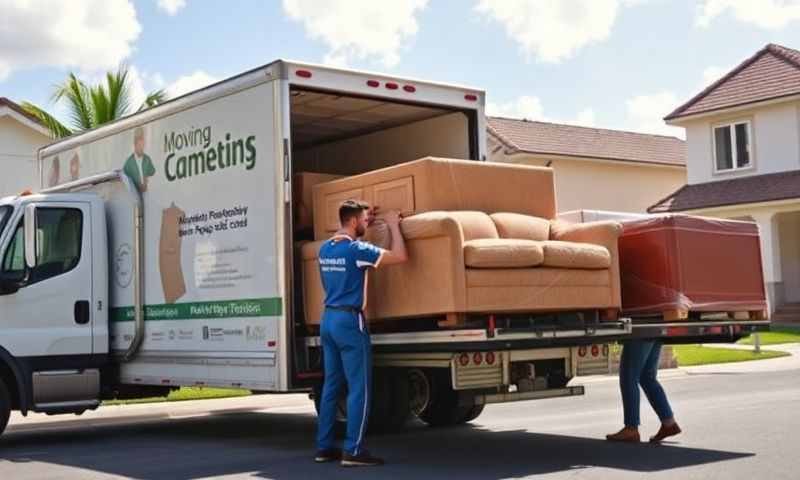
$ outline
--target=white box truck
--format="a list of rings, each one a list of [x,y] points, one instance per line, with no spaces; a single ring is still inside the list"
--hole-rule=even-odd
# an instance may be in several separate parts
[[[241,387],[259,392],[313,391],[321,381],[319,341],[297,314],[302,297],[293,261],[292,173],[306,171],[349,175],[431,155],[484,161],[484,91],[470,88],[286,61],[276,61],[155,107],[43,148],[39,153],[41,192],[0,199],[0,432],[12,410],[75,414],[97,407],[103,399],[154,396],[181,386]],[[478,328],[373,334],[375,376],[372,427],[398,428],[412,412],[433,426],[473,420],[487,403],[583,394],[583,387],[566,385],[575,372],[577,346],[627,338],[632,330],[628,321],[600,322],[595,311],[493,324]],[[77,159],[65,184],[51,172],[51,166],[63,158]]]

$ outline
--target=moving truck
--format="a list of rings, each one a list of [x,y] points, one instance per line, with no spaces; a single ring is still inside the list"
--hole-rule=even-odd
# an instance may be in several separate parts
[[[429,156],[485,161],[484,91],[477,89],[279,60],[39,150],[40,192],[0,199],[0,430],[6,426],[10,411],[79,414],[105,400],[159,396],[181,386],[233,387],[269,392],[318,392],[321,379],[319,335],[306,327],[301,314],[302,292],[295,263],[292,177],[299,172],[351,175]],[[597,312],[574,313],[466,328],[409,331],[373,334],[375,376],[372,428],[397,428],[412,412],[433,426],[460,423],[476,418],[487,403],[583,394],[583,387],[567,385],[575,373],[578,346],[630,338],[632,324],[624,319],[601,322]],[[54,162],[76,158],[68,183],[60,183],[50,171]]]

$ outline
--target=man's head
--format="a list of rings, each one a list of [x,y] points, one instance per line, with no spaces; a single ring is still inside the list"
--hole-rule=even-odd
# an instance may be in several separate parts
[[[142,156],[144,153],[145,140],[144,129],[141,127],[137,127],[134,131],[134,151],[137,156]]]
[[[369,205],[365,202],[357,200],[346,200],[339,206],[339,217],[342,228],[347,229],[355,233],[358,238],[364,235],[369,222]]]

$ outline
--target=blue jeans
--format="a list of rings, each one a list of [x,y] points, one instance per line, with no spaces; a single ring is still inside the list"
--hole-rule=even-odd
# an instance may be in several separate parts
[[[659,341],[634,340],[623,344],[619,373],[620,387],[622,396],[624,413],[624,422],[626,427],[638,427],[640,423],[640,398],[639,385],[644,391],[648,400],[662,422],[673,418],[673,413],[663,389],[657,379],[658,366],[662,345]]]
[[[321,341],[323,352],[324,381],[320,403],[318,423],[317,445],[320,450],[334,448],[337,403],[341,389],[346,382],[348,388],[347,405],[347,427],[343,451],[356,456],[361,450],[369,414],[370,404],[372,367],[370,338],[363,315],[348,312],[326,309],[321,324]]]

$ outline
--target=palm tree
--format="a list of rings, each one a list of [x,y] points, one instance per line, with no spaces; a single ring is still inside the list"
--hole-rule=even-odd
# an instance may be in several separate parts
[[[71,72],[64,83],[56,85],[50,100],[54,103],[65,100],[69,111],[69,126],[63,124],[52,115],[36,105],[29,102],[23,102],[22,106],[24,110],[38,119],[47,127],[55,138],[63,138],[82,131],[88,130],[130,114],[130,85],[128,81],[128,68],[123,65],[118,68],[116,72],[108,71],[105,79],[96,85],[88,85]],[[149,93],[137,111],[154,106],[167,100],[166,92],[161,89]]]

